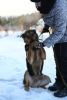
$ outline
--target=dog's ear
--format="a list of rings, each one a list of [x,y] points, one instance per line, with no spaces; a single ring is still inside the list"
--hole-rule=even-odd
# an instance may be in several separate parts
[[[34,33],[36,33],[36,30],[33,30]]]
[[[40,56],[42,60],[45,60],[46,58],[46,53],[43,47],[42,49],[41,47],[40,52]]]
[[[19,37],[25,38],[25,33],[24,33]]]

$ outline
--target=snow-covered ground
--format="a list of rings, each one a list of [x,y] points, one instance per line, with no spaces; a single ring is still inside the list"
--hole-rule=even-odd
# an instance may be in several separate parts
[[[54,83],[55,79],[55,64],[53,55],[52,46],[51,48],[47,48],[45,47],[47,58],[44,62],[43,73],[44,74],[48,75],[49,76],[50,76],[52,83],[51,83],[45,87],[47,87],[47,89],[37,88],[30,88],[29,92],[27,92],[24,90],[24,86],[22,82],[23,80],[24,74],[27,68],[26,65],[26,56],[24,48],[24,43],[22,38],[18,37],[17,37],[16,33],[21,34],[21,32],[15,32],[15,34],[13,35],[0,38],[0,100],[53,100],[51,99],[56,100],[67,100],[67,97],[61,98],[54,97],[53,94],[54,92],[49,91],[48,88],[48,87]],[[45,34],[43,37],[45,38]],[[0,33],[1,35],[1,31]]]

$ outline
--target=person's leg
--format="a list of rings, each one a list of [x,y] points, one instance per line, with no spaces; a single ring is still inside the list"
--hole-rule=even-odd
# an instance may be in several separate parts
[[[56,82],[60,82],[61,80],[61,78],[58,68],[59,67],[61,71],[61,67],[60,54],[60,45],[62,44],[58,43],[54,45],[54,55],[56,67]]]
[[[54,93],[54,96],[56,96],[56,97],[64,97],[67,96],[67,42],[66,43],[61,43],[61,46],[60,46],[60,59],[61,59],[61,74],[62,74],[63,80],[62,81],[63,81],[63,88],[55,93]],[[64,81],[63,80],[64,80]],[[65,84],[66,84],[66,85]]]
[[[54,91],[61,89],[61,87],[62,83],[61,85],[62,82],[60,74],[58,68],[59,67],[61,71],[61,67],[60,54],[60,43],[56,43],[58,44],[55,44],[53,50],[54,48],[54,55],[56,66],[56,79],[54,84],[48,88],[49,90]]]
[[[61,46],[60,59],[61,57],[61,72],[66,83],[67,85],[67,41],[66,43],[62,43]]]

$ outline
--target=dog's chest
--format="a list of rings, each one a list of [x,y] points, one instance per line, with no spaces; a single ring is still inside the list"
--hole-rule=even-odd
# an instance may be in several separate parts
[[[39,61],[39,57],[37,55],[36,61],[38,62]]]
[[[37,63],[40,61],[39,53],[38,50],[36,50],[35,55],[35,59]]]

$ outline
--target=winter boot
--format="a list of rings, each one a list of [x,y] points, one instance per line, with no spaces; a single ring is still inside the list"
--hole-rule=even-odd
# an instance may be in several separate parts
[[[62,87],[61,83],[59,82],[55,82],[53,85],[48,88],[48,90],[52,91],[56,91],[61,89]]]
[[[67,88],[63,88],[65,89],[59,90],[56,92],[54,94],[55,97],[63,97],[67,96]]]

